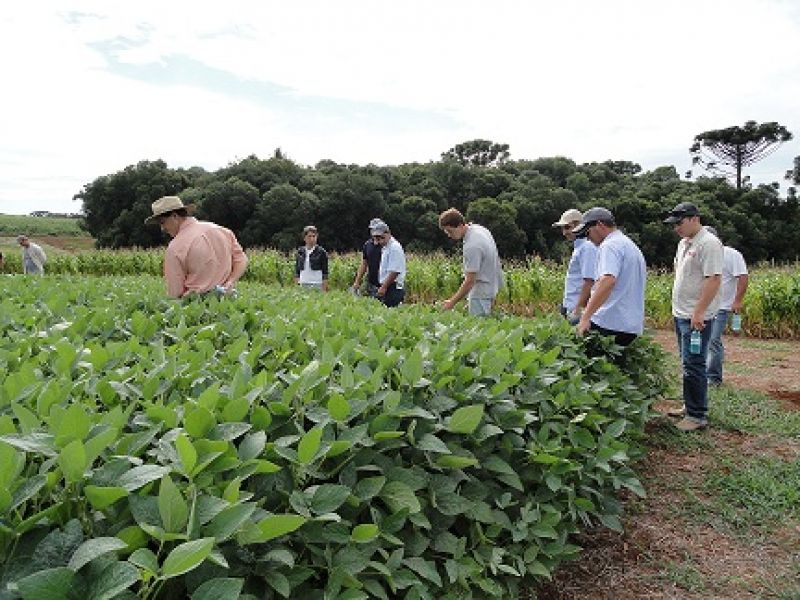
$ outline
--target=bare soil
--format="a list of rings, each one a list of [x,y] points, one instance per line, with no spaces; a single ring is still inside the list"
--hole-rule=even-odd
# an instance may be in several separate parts
[[[800,586],[800,524],[792,521],[768,535],[749,536],[735,533],[703,515],[702,504],[713,499],[705,498],[703,482],[709,473],[720,468],[720,457],[777,457],[787,461],[800,460],[800,441],[719,430],[712,427],[683,448],[659,445],[657,436],[652,437],[647,457],[636,466],[648,492],[647,499],[625,498],[624,533],[620,534],[603,529],[583,534],[578,542],[585,549],[577,561],[563,565],[552,581],[535,590],[536,597],[546,600],[586,599],[670,599],[795,598]],[[800,342],[768,340],[726,336],[725,386],[765,393],[779,400],[787,411],[800,410]],[[654,331],[656,341],[673,355],[677,353],[674,332]],[[666,400],[655,407],[660,411],[679,406],[678,402]],[[649,425],[652,430],[665,427],[666,416]]]

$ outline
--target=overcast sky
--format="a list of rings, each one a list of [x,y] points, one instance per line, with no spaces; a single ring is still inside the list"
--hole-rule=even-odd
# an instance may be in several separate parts
[[[212,171],[251,154],[267,159],[278,146],[294,161],[311,166],[323,158],[345,163],[385,165],[438,160],[442,152],[463,141],[480,138],[509,144],[512,159],[562,155],[578,161],[631,160],[648,169],[672,164],[682,173],[691,167],[688,149],[698,132],[756,121],[779,121],[797,137],[747,172],[757,182],[779,181],[800,151],[800,2],[796,0],[558,0],[377,0],[205,1],[14,1],[0,12],[0,213],[23,214],[35,210],[78,212],[81,204],[71,199],[85,184],[142,160],[164,159],[170,167],[200,166]]]

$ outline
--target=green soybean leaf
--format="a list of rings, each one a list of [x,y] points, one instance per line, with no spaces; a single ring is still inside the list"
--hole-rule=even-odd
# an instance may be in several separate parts
[[[292,532],[299,528],[307,521],[306,517],[300,515],[288,514],[281,514],[267,517],[258,523],[258,527],[262,535],[261,542],[270,540]]]
[[[459,408],[453,412],[448,424],[448,430],[455,433],[470,434],[477,428],[484,414],[484,405],[477,404]]]
[[[84,440],[90,431],[92,423],[91,419],[82,404],[78,402],[71,404],[63,414],[56,425],[57,432],[55,442],[57,447],[63,447],[72,441],[77,440]]]
[[[115,537],[100,537],[90,539],[82,543],[76,550],[70,559],[67,566],[70,570],[77,571],[86,564],[98,557],[108,553],[127,548],[127,543]]]
[[[206,408],[202,406],[198,406],[187,410],[184,416],[184,425],[188,434],[195,438],[202,438],[217,424],[213,414]]]
[[[55,447],[54,438],[51,434],[39,433],[38,432],[25,435],[8,434],[0,436],[0,441],[4,442],[14,447],[27,452],[42,454],[49,457],[57,456],[59,454]]]
[[[386,483],[386,476],[376,476],[359,480],[353,489],[353,495],[363,500],[369,500],[378,494]]]
[[[155,554],[148,548],[139,548],[128,557],[128,561],[132,564],[146,571],[151,575],[157,575],[159,570],[158,560]]]
[[[121,498],[125,497],[130,493],[125,488],[113,486],[108,487],[88,485],[84,487],[84,493],[94,509],[99,510],[103,510]]]
[[[188,521],[189,511],[188,504],[171,478],[168,474],[161,479],[158,500],[158,508],[164,530],[168,533],[178,533],[183,531]]]
[[[123,488],[129,491],[133,491],[151,482],[161,478],[165,475],[170,472],[170,468],[156,465],[142,465],[133,468],[121,475],[117,481],[118,486]]]
[[[420,557],[411,557],[403,560],[403,563],[416,573],[440,587],[442,586],[442,581],[433,561],[427,561]]]
[[[266,445],[266,433],[260,430],[249,434],[240,442],[238,449],[239,458],[243,461],[254,459],[258,457],[263,452]]]
[[[350,488],[344,485],[328,484],[323,484],[317,488],[312,497],[310,504],[310,509],[317,514],[322,514],[332,512],[339,508],[351,494]]]
[[[390,481],[383,486],[379,496],[393,512],[397,512],[403,509],[407,509],[410,514],[419,512],[422,508],[412,488],[400,481]]]
[[[291,594],[291,585],[287,577],[278,572],[272,572],[267,579],[267,583],[284,598],[289,598]],[[339,595],[338,598],[343,598],[343,595]]]
[[[28,479],[18,488],[14,491],[13,495],[9,494],[9,503],[7,509],[12,510],[31,498],[39,492],[44,487],[47,482],[47,476],[43,475],[37,475]],[[0,490],[0,492],[4,492],[8,493],[6,488],[8,484]]]
[[[191,600],[233,600],[239,597],[245,580],[238,578],[216,578],[204,582],[194,590],[191,596]]]
[[[66,600],[71,587],[74,572],[67,567],[59,567],[41,570],[21,579],[17,583],[18,590],[24,600]]]
[[[327,408],[329,413],[334,420],[341,422],[346,420],[350,413],[350,407],[349,403],[342,395],[337,393],[338,394],[332,394],[327,404]]]
[[[256,505],[252,503],[246,503],[238,505],[231,506],[223,510],[212,519],[204,530],[205,535],[213,536],[218,542],[222,542],[235,534],[254,512]]]
[[[353,528],[351,535],[352,540],[357,543],[366,543],[371,541],[377,537],[379,533],[379,527],[374,524],[360,524]]]
[[[463,468],[476,465],[478,464],[478,459],[452,455],[439,456],[435,461],[437,465],[448,468]]]
[[[126,561],[119,561],[109,565],[91,582],[87,596],[87,600],[110,600],[134,584],[140,579],[138,571],[135,566]]]
[[[197,452],[190,440],[185,434],[181,433],[175,440],[175,444],[177,452],[185,473],[187,474],[191,474],[197,462]]]
[[[317,453],[320,447],[322,433],[322,429],[315,427],[304,434],[298,445],[298,461],[302,464],[309,464]]]
[[[425,434],[416,443],[417,448],[424,451],[428,451],[445,454],[451,454],[450,450],[444,442],[433,434]]]
[[[239,422],[244,421],[250,409],[250,403],[246,397],[238,397],[228,402],[225,406],[222,412],[223,417],[226,422]]]
[[[59,455],[58,462],[67,483],[70,484],[76,483],[82,480],[87,464],[86,452],[82,442],[76,439],[67,444],[62,450]]]
[[[183,543],[174,548],[167,557],[162,566],[162,578],[167,579],[176,577],[194,569],[202,563],[209,555],[214,546],[214,537],[208,537]]]

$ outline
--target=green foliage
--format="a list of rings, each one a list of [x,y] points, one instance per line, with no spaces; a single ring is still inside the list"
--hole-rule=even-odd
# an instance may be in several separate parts
[[[410,306],[387,312],[371,301],[336,292],[309,300],[302,290],[258,289],[239,298],[178,303],[165,298],[156,278],[65,279],[55,288],[49,279],[10,278],[0,305],[0,478],[0,553],[4,567],[0,587],[16,598],[194,597],[357,597],[461,598],[517,595],[519,588],[545,576],[579,551],[570,537],[586,524],[620,528],[618,490],[645,493],[630,467],[653,399],[664,390],[661,356],[644,338],[625,351],[606,346],[614,362],[589,352],[561,319],[477,319]]]
[[[80,220],[76,218],[40,216],[6,215],[0,213],[0,236],[6,236],[13,237],[20,234],[32,236],[88,236],[88,234],[80,228]]]
[[[661,223],[665,214],[678,202],[693,201],[730,244],[740,249],[750,264],[763,260],[796,260],[800,239],[800,229],[794,226],[800,216],[796,193],[781,199],[773,186],[734,188],[722,177],[682,181],[675,168],[666,166],[642,173],[639,164],[623,161],[577,164],[566,157],[547,157],[534,160],[508,160],[508,147],[485,140],[476,140],[455,146],[438,162],[392,166],[345,165],[323,160],[311,169],[279,156],[264,160],[251,156],[210,174],[198,169],[169,169],[163,161],[142,162],[88,183],[77,197],[84,202],[86,230],[93,234],[100,247],[151,247],[166,241],[157,228],[144,226],[143,221],[150,213],[150,203],[160,195],[174,193],[199,206],[198,215],[231,228],[244,246],[289,250],[300,243],[299,236],[303,226],[314,223],[320,231],[320,242],[328,251],[351,252],[360,249],[367,236],[367,224],[372,217],[384,218],[407,251],[449,251],[453,246],[437,227],[438,214],[451,205],[491,229],[504,258],[522,258],[529,255],[562,261],[566,247],[559,232],[551,227],[565,209],[603,205],[613,211],[620,226],[641,246],[649,266],[670,266],[677,242],[672,228]]]
[[[745,333],[753,336],[790,338],[800,335],[800,275],[794,265],[782,268],[750,267],[750,282],[743,309],[743,325]],[[498,294],[497,307],[506,312],[530,316],[558,311],[563,293],[564,267],[534,259],[523,261],[505,261],[506,286]],[[149,274],[160,277],[163,272],[163,251],[117,251],[100,250],[81,254],[52,256],[47,265],[48,274],[123,275]],[[461,283],[463,277],[459,258],[440,254],[408,254],[407,301],[415,303],[435,303],[452,294]],[[294,257],[279,252],[251,250],[248,254],[249,262],[243,281],[294,287]],[[670,272],[652,271],[648,274],[645,303],[648,325],[662,328],[671,326],[671,292],[674,276]],[[346,290],[351,285],[361,260],[360,255],[333,255],[330,264],[330,289]],[[8,257],[5,273],[19,273],[21,269],[19,253]],[[135,321],[143,330],[156,327],[140,312]]]

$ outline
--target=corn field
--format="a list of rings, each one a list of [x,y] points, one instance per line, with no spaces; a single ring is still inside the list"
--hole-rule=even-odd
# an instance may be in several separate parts
[[[743,329],[748,336],[790,338],[800,336],[800,264],[782,267],[764,266],[751,269],[750,285],[743,308]],[[504,312],[528,316],[540,313],[557,311],[561,300],[565,267],[532,258],[527,261],[505,262],[506,285],[498,297],[498,307]],[[55,255],[47,262],[47,274],[120,275],[162,275],[163,249],[150,250],[100,250],[69,255]],[[407,255],[408,271],[406,283],[408,302],[430,304],[443,300],[457,289],[462,279],[460,256],[440,254]],[[248,254],[250,261],[244,280],[270,285],[294,286],[294,257],[272,250],[250,250]],[[671,290],[673,278],[672,273],[651,271],[648,276],[646,295],[646,312],[648,324],[653,327],[671,327]],[[330,267],[330,285],[332,289],[346,289],[351,285],[361,260],[360,254],[331,254]],[[3,273],[21,273],[20,257],[17,253],[7,256]]]

